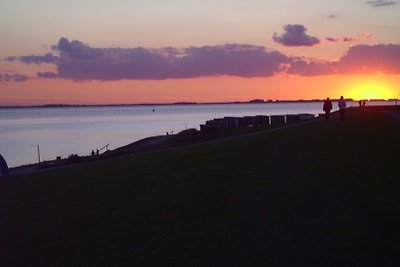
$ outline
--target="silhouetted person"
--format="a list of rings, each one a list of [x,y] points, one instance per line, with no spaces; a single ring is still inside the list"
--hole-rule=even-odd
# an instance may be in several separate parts
[[[364,99],[362,103],[363,107],[367,106],[366,105],[366,101]]]
[[[325,113],[325,120],[328,121],[329,119],[330,113],[332,109],[332,104],[328,97],[324,102],[323,106],[323,110]]]
[[[96,153],[96,155],[99,155],[99,150],[97,148]]]
[[[363,101],[361,100],[359,100],[359,107],[362,107]]]
[[[338,103],[338,104],[340,115],[340,120],[343,121],[345,120],[345,116],[346,102],[343,97],[342,95]]]
[[[94,150],[92,150],[91,155],[94,156],[95,154]]]

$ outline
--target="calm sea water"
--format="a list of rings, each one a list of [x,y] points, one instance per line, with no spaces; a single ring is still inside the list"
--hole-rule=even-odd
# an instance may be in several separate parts
[[[162,135],[173,132],[177,133],[187,128],[195,128],[199,129],[199,125],[210,119],[228,116],[271,115],[306,113],[317,114],[322,112],[322,103],[313,102],[311,103],[273,103],[251,104],[208,104],[186,105],[157,105],[135,106],[89,107],[0,108],[0,153],[6,160],[9,167],[13,167],[38,161],[37,146],[39,144],[41,160],[52,160],[59,156],[65,158],[72,154],[89,155],[92,150],[99,149],[108,144],[111,150],[149,136]],[[388,102],[376,102],[372,104],[384,104],[389,105],[394,103]],[[358,106],[356,102],[349,102],[348,106]],[[337,103],[332,104],[337,110]]]

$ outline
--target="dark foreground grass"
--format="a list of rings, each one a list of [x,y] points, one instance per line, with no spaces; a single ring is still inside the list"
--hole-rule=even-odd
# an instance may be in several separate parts
[[[243,266],[312,265],[329,266],[397,266],[400,262],[400,246],[399,147],[400,123],[375,111],[365,112],[353,111],[348,114],[348,119],[344,124],[335,119],[329,122],[319,121],[258,136],[143,155],[101,161],[28,175],[3,178],[0,182],[0,266]]]

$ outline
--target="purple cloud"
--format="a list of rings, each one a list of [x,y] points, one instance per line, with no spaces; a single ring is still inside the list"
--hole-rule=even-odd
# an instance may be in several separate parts
[[[337,38],[329,37],[325,38],[326,41],[331,42],[337,43],[340,42],[357,42],[361,41],[365,39],[369,39],[375,37],[371,34],[359,34],[358,37],[345,37]]]
[[[286,71],[286,73],[290,74],[294,74],[304,76],[311,76],[330,75],[335,73],[336,71],[334,64],[333,64],[329,62],[312,59],[297,59],[292,62],[289,67]]]
[[[28,80],[29,78],[28,76],[20,74],[14,73],[16,74],[7,74],[1,75],[0,73],[0,81],[3,82],[23,82]]]
[[[4,59],[7,61],[8,61],[12,62],[17,60],[17,57],[15,56],[10,56]]]
[[[338,72],[344,74],[382,73],[389,74],[400,74],[400,44],[383,44],[379,45],[359,45],[351,47],[343,57],[341,57],[338,63]]]
[[[61,38],[55,49],[60,52],[60,56],[56,63],[59,77],[77,80],[88,80],[92,79],[107,80],[132,79],[155,79],[184,78],[225,75],[249,77],[271,76],[278,72],[281,65],[289,62],[289,58],[278,52],[267,52],[265,48],[260,46],[232,44],[217,46],[191,47],[182,49],[168,48],[157,49],[133,48],[126,49],[118,48],[93,48],[78,41],[69,41],[65,38]]]
[[[55,63],[59,58],[55,56],[51,53],[48,53],[42,56],[32,55],[30,55],[18,57],[13,56],[9,57],[6,58],[7,61],[15,61],[17,60],[26,63],[33,63],[37,64],[44,63]]]
[[[185,50],[186,56],[179,59],[178,69],[177,73],[181,73],[185,77],[211,76],[216,75],[226,75],[246,77],[260,77],[271,76],[278,72],[281,64],[290,62],[289,58],[278,52],[267,52],[264,47],[249,45],[228,44],[230,45],[216,46],[193,47]]]
[[[58,77],[58,74],[57,74],[53,72],[38,72],[37,75],[37,77],[42,78],[54,78]]]
[[[284,27],[285,33],[279,36],[277,33],[274,33],[272,38],[276,42],[285,46],[293,46],[291,47],[300,46],[312,46],[316,45],[320,43],[320,40],[317,38],[306,34],[307,29],[303,25],[295,24],[289,24]]]
[[[342,74],[346,75],[353,74],[372,74],[376,73],[393,74],[400,74],[400,61],[398,60],[400,57],[400,44],[386,44],[381,45],[361,45],[353,46],[348,50],[346,54],[337,61],[330,62],[326,61],[320,61],[312,59],[297,59],[292,62],[286,71],[287,73],[305,76],[312,76],[338,74]]]
[[[338,38],[328,37],[324,39],[327,40],[327,41],[336,43],[339,42],[355,42],[359,41],[359,39],[351,37],[344,37]]]
[[[392,74],[400,74],[400,44],[366,45],[353,45],[341,59],[333,62],[306,58],[288,56],[276,51],[267,51],[265,47],[246,44],[229,44],[225,45],[182,48],[174,48],[170,47],[158,49],[132,48],[93,48],[79,41],[70,41],[62,37],[58,44],[52,48],[58,52],[59,56],[37,56],[19,57],[12,60],[26,59],[22,62],[28,63],[48,61],[56,66],[57,72],[37,72],[37,78],[64,78],[76,81],[95,80],[119,80],[123,79],[142,80],[152,80],[190,78],[210,76],[220,76],[224,75],[244,77],[269,77],[281,73],[309,76],[340,74],[383,73]],[[1,77],[1,81],[22,81],[27,80],[28,76],[7,74]],[[356,38],[326,38],[332,42],[356,41]],[[361,34],[357,39],[371,38],[373,35]]]
[[[398,2],[383,0],[372,0],[370,1],[366,1],[365,3],[370,5],[374,7],[379,7],[392,5],[396,5],[397,3]]]
[[[159,79],[168,78],[168,69],[169,63],[168,58],[159,53],[142,48],[123,49],[119,48],[93,48],[78,41],[70,41],[65,38],[60,38],[58,45],[53,48],[60,52],[60,60],[56,63],[59,77],[77,80],[88,80],[92,79],[107,80],[132,79]]]

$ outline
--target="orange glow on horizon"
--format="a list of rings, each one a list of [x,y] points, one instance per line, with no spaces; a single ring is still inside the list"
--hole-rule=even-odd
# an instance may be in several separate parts
[[[395,86],[388,80],[383,77],[379,76],[359,76],[353,80],[349,87],[347,97],[352,98],[355,100],[363,100],[384,99],[386,100],[400,97],[399,96],[399,93],[395,91]]]
[[[0,84],[0,105],[30,105],[53,104],[126,104],[149,103],[198,102],[198,103],[215,102],[249,101],[254,99],[275,100],[324,99],[328,97],[335,100],[342,95],[346,98],[361,99],[386,99],[399,98],[400,92],[397,87],[400,83],[400,75],[337,75],[317,76],[313,77],[277,75],[273,77],[259,78],[244,78],[227,76],[186,79],[146,80],[95,81],[77,82],[60,79],[34,79],[19,83],[4,82]]]

